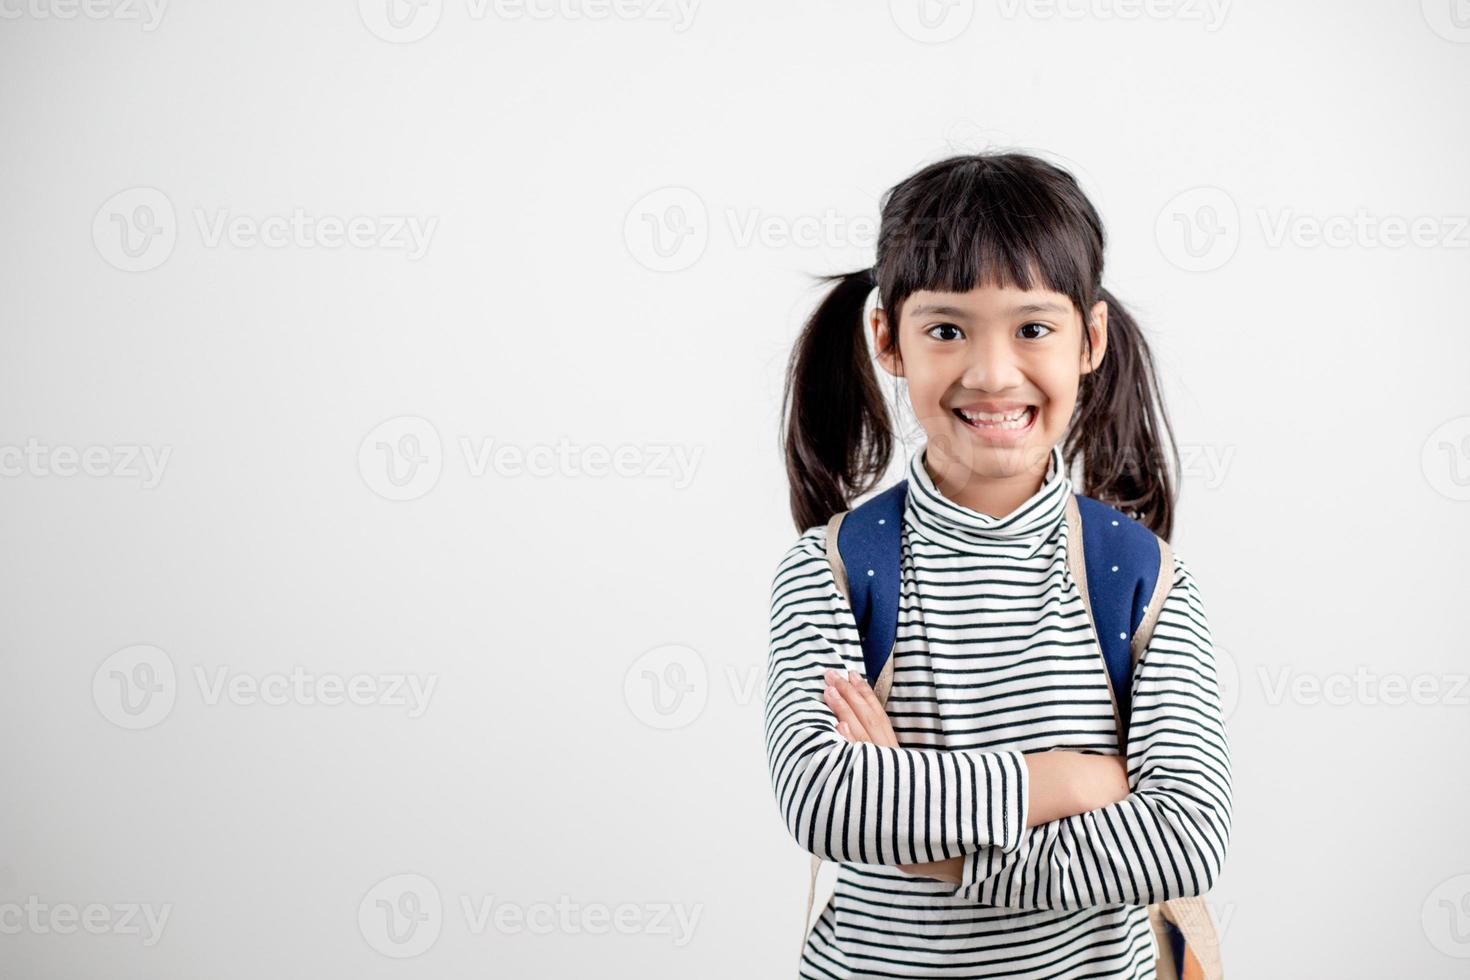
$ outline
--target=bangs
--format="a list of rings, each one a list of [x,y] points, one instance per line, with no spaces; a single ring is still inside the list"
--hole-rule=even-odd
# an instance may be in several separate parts
[[[894,189],[889,210],[898,220],[881,234],[884,261],[880,271],[885,299],[900,307],[904,299],[918,290],[964,293],[981,286],[1011,287],[1023,290],[1047,289],[1070,297],[1078,310],[1086,309],[1099,284],[1092,281],[1104,245],[1096,225],[1064,195],[1039,195],[1034,179],[1006,168],[990,166],[982,159],[969,158],[959,163],[946,161],[947,172],[924,179],[924,171]]]

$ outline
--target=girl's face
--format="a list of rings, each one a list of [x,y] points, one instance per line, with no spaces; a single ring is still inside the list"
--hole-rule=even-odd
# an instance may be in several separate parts
[[[1099,301],[1090,310],[1091,357],[1085,355],[1082,318],[1069,297],[1058,292],[984,286],[965,293],[918,291],[905,299],[899,317],[900,360],[891,353],[878,358],[889,374],[906,378],[913,411],[928,436],[927,464],[955,499],[1018,504],[1037,489],[1045,475],[1051,449],[1061,441],[1072,418],[1081,376],[1100,364],[1106,350],[1106,302]],[[880,350],[889,324],[885,310],[874,310],[872,328]]]

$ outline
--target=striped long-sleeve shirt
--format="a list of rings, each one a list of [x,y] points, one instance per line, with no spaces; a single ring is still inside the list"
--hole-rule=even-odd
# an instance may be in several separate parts
[[[1035,494],[1002,519],[959,505],[942,495],[925,469],[922,445],[909,458],[903,523],[899,622],[887,708],[900,748],[847,743],[822,697],[825,669],[864,669],[856,622],[829,569],[823,525],[806,529],[784,556],[774,576],[766,702],[767,751],[774,796],[788,829],[805,851],[840,864],[836,888],[806,940],[800,974],[804,977],[1152,978],[1155,952],[1144,906],[1209,890],[1222,868],[1231,828],[1231,770],[1210,634],[1198,587],[1176,554],[1168,596],[1134,674],[1126,761],[1131,794],[1118,803],[1028,829],[1026,753],[1055,750],[1119,754],[1104,660],[1067,560],[1066,496],[1074,491],[1054,447],[1046,478]],[[907,874],[894,866],[965,856],[961,885]]]

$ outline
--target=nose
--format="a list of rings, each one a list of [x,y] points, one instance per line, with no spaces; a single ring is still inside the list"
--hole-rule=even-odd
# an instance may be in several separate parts
[[[1019,359],[1011,344],[1003,339],[985,338],[973,344],[961,382],[965,388],[990,392],[1002,391],[1019,386],[1025,382]]]

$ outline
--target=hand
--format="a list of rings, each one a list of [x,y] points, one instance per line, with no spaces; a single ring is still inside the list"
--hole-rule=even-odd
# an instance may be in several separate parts
[[[824,694],[827,703],[838,719],[837,730],[851,743],[861,742],[897,748],[898,742],[886,712],[862,675],[851,671],[846,674],[830,669],[825,672],[827,684]],[[942,880],[954,884],[960,884],[964,858],[956,857],[940,861],[917,864],[897,864],[898,868],[908,874]]]
[[[912,875],[942,880],[951,884],[961,884],[965,857],[956,857],[944,860],[914,865],[898,864],[897,868]]]
[[[837,719],[837,730],[851,743],[863,742],[893,748],[900,747],[885,710],[863,677],[854,671],[843,673],[829,668],[825,673],[827,684],[823,697]]]

